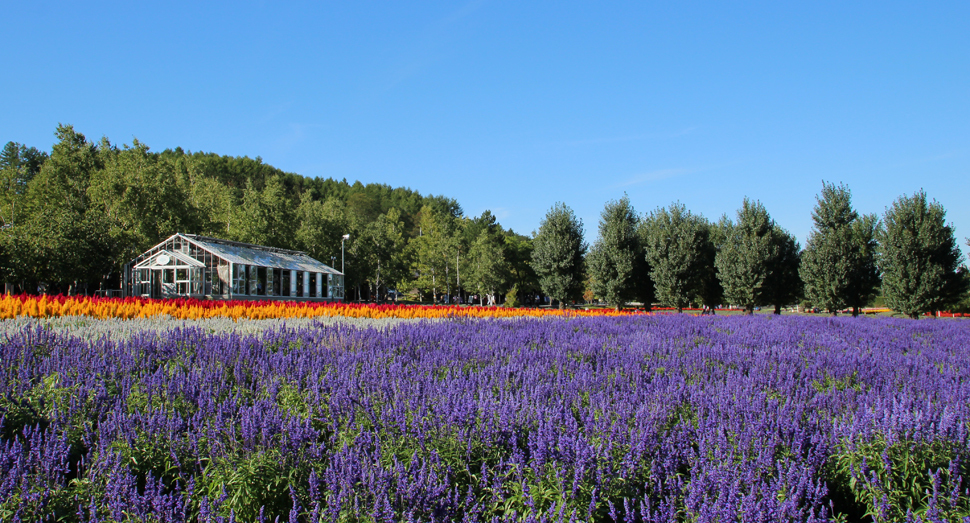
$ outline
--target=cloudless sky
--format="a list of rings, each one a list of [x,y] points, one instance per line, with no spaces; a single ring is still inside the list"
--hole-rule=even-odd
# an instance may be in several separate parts
[[[290,173],[398,186],[457,199],[469,217],[490,209],[504,226],[529,235],[556,201],[566,202],[584,222],[591,243],[605,202],[627,195],[641,213],[677,201],[713,220],[736,212],[745,196],[762,201],[774,219],[805,243],[812,226],[811,212],[823,180],[848,184],[858,211],[882,214],[895,198],[923,189],[945,207],[965,253],[970,216],[970,2],[597,2],[484,0],[467,2],[13,2],[3,8],[0,138],[50,151],[57,123],[71,124],[94,142],[104,135],[120,146],[136,138],[157,151],[174,148],[256,158]]]

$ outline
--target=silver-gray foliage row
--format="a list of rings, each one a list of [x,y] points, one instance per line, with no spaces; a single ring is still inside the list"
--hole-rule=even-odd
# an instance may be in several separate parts
[[[846,307],[853,307],[853,315],[858,315],[860,308],[869,304],[874,297],[879,284],[879,272],[875,264],[876,244],[876,233],[880,224],[875,215],[860,215],[851,207],[851,195],[847,186],[823,183],[823,189],[812,214],[814,225],[802,257],[800,274],[805,286],[805,297],[813,305],[834,312]]]
[[[129,340],[135,337],[161,333],[177,329],[199,329],[207,334],[232,333],[240,335],[257,335],[269,330],[285,328],[297,329],[314,328],[339,324],[359,328],[391,328],[402,324],[423,321],[434,322],[438,319],[372,318],[356,318],[341,316],[306,318],[237,319],[218,317],[193,320],[178,319],[167,315],[160,315],[145,318],[123,319],[116,318],[102,319],[85,316],[64,316],[43,318],[20,317],[13,319],[0,320],[0,342],[26,328],[34,329],[91,340]]]
[[[945,223],[945,209],[937,202],[928,203],[925,192],[921,191],[911,197],[904,196],[897,199],[884,215],[885,229],[881,232],[878,264],[883,273],[882,289],[889,307],[914,318],[926,312],[935,311],[960,301],[967,292],[968,282],[966,271],[960,269],[963,259],[956,242],[953,228]]]
[[[542,221],[534,240],[534,249],[532,255],[532,265],[539,279],[540,287],[545,294],[560,302],[560,308],[568,300],[581,298],[585,271],[584,261],[587,245],[583,239],[583,224],[568,206],[560,202],[553,206]]]

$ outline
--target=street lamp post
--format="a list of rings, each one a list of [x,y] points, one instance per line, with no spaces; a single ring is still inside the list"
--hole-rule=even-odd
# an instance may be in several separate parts
[[[344,253],[344,242],[350,238],[350,234],[346,234],[342,236],[341,247],[342,254],[341,255],[342,262],[341,269],[342,274],[344,271],[344,264],[345,260]]]
[[[345,270],[344,247],[344,242],[349,239],[350,235],[348,234],[343,234],[341,242],[341,271],[343,280],[342,285],[344,289],[344,299],[346,299],[346,279]]]

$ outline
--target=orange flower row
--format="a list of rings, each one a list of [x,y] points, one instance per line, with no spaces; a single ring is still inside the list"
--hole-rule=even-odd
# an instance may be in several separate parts
[[[104,319],[114,318],[127,319],[166,315],[178,319],[190,320],[223,317],[234,319],[305,318],[328,317],[424,319],[445,318],[497,318],[520,317],[625,315],[639,313],[630,309],[617,312],[611,309],[572,310],[522,308],[477,307],[371,304],[354,304],[330,302],[211,300],[186,299],[158,300],[138,298],[119,298],[5,295],[0,300],[0,319],[23,317],[42,318],[64,316],[86,316]]]

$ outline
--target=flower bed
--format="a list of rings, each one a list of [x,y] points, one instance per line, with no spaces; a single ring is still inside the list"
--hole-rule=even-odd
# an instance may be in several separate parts
[[[402,322],[392,329],[360,328],[342,323],[273,329],[257,334],[209,333],[200,328],[180,328],[115,340],[78,329],[72,337],[33,325],[3,335],[0,352],[0,520],[5,521],[392,521],[848,521],[959,520],[970,515],[970,402],[970,323],[884,319],[660,315],[496,321]]]
[[[575,310],[524,308],[439,306],[321,302],[226,300],[209,300],[187,299],[158,300],[138,298],[118,298],[12,295],[5,295],[0,300],[0,319],[10,319],[23,316],[29,317],[88,316],[99,318],[143,318],[164,315],[179,319],[191,320],[220,317],[235,319],[298,318],[328,317],[425,319],[465,317],[471,318],[544,317],[571,316],[609,316],[637,314],[637,310],[627,309],[618,312],[611,309]]]

